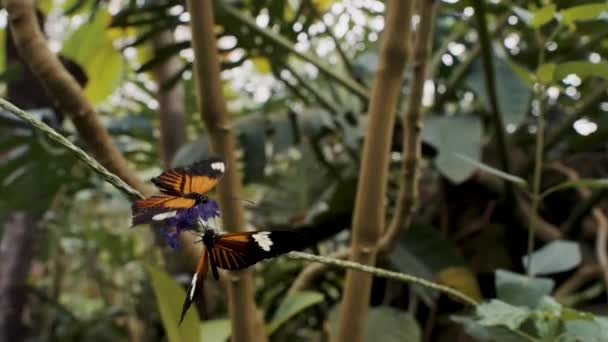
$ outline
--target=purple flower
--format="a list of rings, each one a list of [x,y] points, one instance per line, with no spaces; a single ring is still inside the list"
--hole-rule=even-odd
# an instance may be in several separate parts
[[[178,210],[175,216],[167,219],[163,222],[168,226],[174,228],[172,232],[165,228],[160,229],[162,235],[170,246],[175,249],[179,248],[179,243],[177,239],[180,233],[185,230],[195,227],[199,218],[206,222],[211,218],[218,217],[220,216],[219,206],[215,201],[209,198],[206,198],[198,204],[190,208]]]
[[[178,240],[178,235],[177,231],[173,231],[171,232],[166,228],[162,227],[164,228],[160,228],[160,233],[161,235],[167,243],[172,249],[179,249],[181,246]]]

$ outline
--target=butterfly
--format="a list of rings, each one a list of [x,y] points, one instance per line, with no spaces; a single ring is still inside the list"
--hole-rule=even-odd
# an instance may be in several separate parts
[[[208,196],[204,195],[213,188],[224,174],[227,166],[225,161],[220,157],[211,157],[188,166],[172,169],[164,172],[151,180],[159,189],[162,194],[149,197],[145,199],[135,201],[132,205],[132,225],[147,224],[165,220],[176,216],[180,210],[193,208],[197,205],[206,201]]]
[[[210,267],[213,279],[219,280],[218,268],[229,270],[240,270],[248,267],[262,260],[280,255],[299,248],[301,241],[301,234],[295,231],[289,231],[285,230],[240,232],[220,234],[209,228],[205,228],[201,239],[205,247],[202,253],[188,289],[183,305],[179,323],[182,322],[188,309],[202,291],[203,281]]]

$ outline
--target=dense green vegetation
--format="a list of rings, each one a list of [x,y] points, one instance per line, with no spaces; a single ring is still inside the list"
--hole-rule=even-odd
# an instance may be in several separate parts
[[[65,341],[222,341],[232,335],[233,340],[310,341],[351,340],[349,333],[361,341],[604,341],[608,335],[608,220],[604,198],[608,187],[606,150],[608,105],[608,5],[601,1],[364,0],[116,1],[36,1],[37,15],[19,0],[4,0],[0,15],[0,93],[3,99],[28,112],[91,156],[83,158],[39,128],[33,128],[3,100],[0,113],[0,340]],[[185,165],[222,151],[239,161],[228,166],[237,176],[229,197],[211,192],[220,202],[225,229],[300,229],[317,242],[305,252],[334,258],[333,264],[311,262],[292,254],[252,266],[251,279],[223,274],[221,283],[208,278],[204,296],[178,327],[179,311],[201,248],[188,233],[178,250],[167,245],[156,227],[130,227],[131,201],[155,190],[146,181],[169,167]],[[339,261],[349,256],[357,262],[414,276],[413,282],[345,270]],[[43,21],[45,40],[32,29],[25,17]],[[238,142],[233,150],[224,138],[227,131]],[[456,290],[461,297],[446,294],[441,285]],[[213,2],[213,16],[203,10]],[[229,294],[245,299],[231,303]],[[221,67],[221,81],[212,66]]]

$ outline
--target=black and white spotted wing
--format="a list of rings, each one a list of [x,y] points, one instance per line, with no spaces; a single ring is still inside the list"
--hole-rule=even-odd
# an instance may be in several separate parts
[[[302,241],[300,234],[293,231],[264,231],[217,234],[212,230],[207,230],[202,237],[205,249],[201,255],[197,268],[187,292],[186,298],[183,305],[180,323],[183,319],[189,307],[202,291],[203,281],[210,267],[214,279],[219,280],[218,268],[229,270],[240,270],[248,267],[262,260],[280,255],[299,248]]]
[[[211,255],[213,261],[218,268],[230,270],[239,270],[252,265],[264,259],[269,258],[294,250],[299,241],[298,238],[298,233],[291,231],[258,231],[256,232],[249,232],[229,233],[215,236],[213,246],[207,246]]]

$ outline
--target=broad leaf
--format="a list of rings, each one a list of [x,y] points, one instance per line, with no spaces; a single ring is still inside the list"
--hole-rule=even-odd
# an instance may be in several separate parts
[[[495,273],[495,284],[497,295],[499,299],[513,305],[524,306],[531,308],[536,308],[540,302],[542,297],[550,294],[554,287],[554,283],[553,279],[529,277],[503,270],[497,270]]]
[[[323,295],[324,294],[312,291],[302,291],[286,297],[284,299],[275,312],[271,321],[267,326],[267,330],[268,334],[272,334],[282,325],[294,316],[302,311],[323,301]]]
[[[149,275],[152,287],[156,297],[157,304],[160,314],[169,342],[176,342],[199,341],[200,335],[199,317],[195,308],[191,308],[187,313],[182,324],[178,326],[178,323],[181,312],[181,307],[186,294],[185,290],[181,287],[166,273],[162,270],[146,263],[145,267]]]
[[[115,90],[122,76],[123,59],[119,52],[114,49],[112,37],[109,34],[106,29],[110,22],[110,17],[106,11],[100,11],[96,13],[93,22],[85,23],[72,34],[64,44],[61,53],[73,59],[85,69],[88,77],[88,82],[85,89],[85,93],[88,99],[95,104],[102,101]]]
[[[466,264],[455,245],[444,237],[431,226],[414,225],[409,228],[408,233],[403,235],[389,256],[389,260],[394,268],[399,271],[432,281],[438,280],[442,284],[455,287],[459,290],[476,299],[480,299],[480,292],[476,277]],[[438,292],[416,285],[412,285],[412,289],[419,295],[424,302],[430,305],[437,296]]]
[[[229,319],[215,319],[213,320],[208,320],[204,321],[201,325],[201,337],[200,342],[224,342],[230,337],[231,333],[231,323]]]
[[[576,6],[571,7],[560,11],[561,18],[564,24],[570,27],[570,29],[574,29],[575,25],[575,21],[584,20],[591,20],[597,18],[603,12],[608,11],[608,5],[604,3],[597,3],[595,4],[588,4]]]
[[[458,154],[467,156],[471,159],[477,161],[480,159],[480,155],[482,135],[482,130],[479,118],[471,116],[456,116],[452,117],[434,116],[429,115],[425,117],[422,136],[424,141],[433,146],[438,150],[438,154],[435,160],[436,165],[440,172],[451,181],[455,183],[460,183],[464,181],[472,175],[476,167],[469,162],[467,162],[456,156]]]
[[[525,188],[528,184],[526,180],[517,176],[504,172],[488,165],[480,161],[475,160],[465,155],[459,154],[455,154],[455,156],[469,163],[486,172],[494,175],[500,178]]]
[[[499,110],[505,125],[512,125],[519,126],[526,117],[528,107],[532,96],[531,91],[512,69],[507,61],[501,58],[494,58],[493,63],[496,82],[496,88]],[[467,86],[473,90],[477,95],[481,103],[487,111],[491,111],[490,101],[485,80],[483,66],[481,60],[477,59],[473,64],[470,73],[466,79]]]
[[[533,275],[539,275],[557,273],[567,271],[577,266],[581,262],[582,258],[581,252],[578,243],[569,241],[557,240],[559,241],[553,241],[531,254],[530,273]],[[522,261],[525,267],[528,268],[528,256],[524,256]]]
[[[538,10],[533,12],[533,17],[531,21],[532,27],[537,28],[541,27],[552,20],[554,15],[556,11],[556,4],[550,4],[545,6],[544,6]]]
[[[386,306],[370,308],[366,323],[364,341],[367,342],[417,342],[421,341],[422,335],[421,330],[416,320],[410,313]],[[338,318],[340,310],[340,306],[336,305],[332,310],[329,316],[329,330],[330,340],[335,340],[337,332]]]
[[[513,330],[518,328],[527,320],[530,315],[530,310],[526,308],[511,305],[499,300],[493,299],[487,303],[483,303],[478,306],[475,313],[479,316],[478,323],[484,326],[505,326]]]

